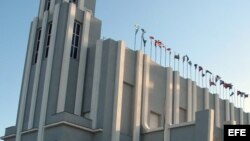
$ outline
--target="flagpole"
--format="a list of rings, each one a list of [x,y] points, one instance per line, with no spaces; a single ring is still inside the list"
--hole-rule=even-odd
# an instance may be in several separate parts
[[[165,67],[167,67],[166,63],[167,61],[167,49],[165,47]]]
[[[135,32],[134,45],[134,50],[136,50],[136,32]]]
[[[150,52],[150,58],[152,58],[152,39],[151,39]]]
[[[186,76],[187,74],[187,80],[189,78],[188,75],[189,74],[188,71],[189,73],[188,68],[188,60],[186,63],[187,71]]]
[[[160,48],[160,66],[161,64],[162,52],[161,46]]]
[[[175,57],[174,59],[174,71],[175,69]],[[174,52],[174,58],[176,54]]]
[[[169,51],[169,67],[171,67],[171,51]]]
[[[183,63],[183,78],[185,78],[184,73],[185,73],[184,70],[184,60]]]
[[[155,46],[155,61],[157,64],[157,57],[156,59],[157,53],[157,46]]]

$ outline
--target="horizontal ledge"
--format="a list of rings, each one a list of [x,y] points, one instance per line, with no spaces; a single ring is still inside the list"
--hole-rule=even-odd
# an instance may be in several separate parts
[[[177,128],[185,126],[188,126],[195,125],[195,124],[194,120],[193,122],[186,122],[178,124],[173,124],[169,126],[170,130],[172,128]]]
[[[92,129],[85,127],[80,126],[69,122],[64,121],[60,121],[62,122],[59,122],[51,124],[45,126],[45,128],[50,128],[56,126],[62,125],[66,125],[76,128],[86,131],[94,133],[96,132],[100,132],[104,130],[100,129]]]

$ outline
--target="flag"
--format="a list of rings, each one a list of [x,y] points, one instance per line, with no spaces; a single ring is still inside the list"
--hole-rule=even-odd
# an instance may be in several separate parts
[[[174,59],[178,59],[179,61],[180,58],[179,53],[178,55],[174,55]]]
[[[221,79],[221,77],[217,75],[216,74],[215,81],[216,82]]]
[[[189,57],[186,55],[184,56],[183,57],[183,61],[184,63],[187,58],[187,63],[189,61]]]
[[[215,82],[213,82],[210,78],[209,81],[209,85],[211,86],[213,86],[211,85],[216,86]]]
[[[167,51],[171,51],[171,48],[166,48]]]
[[[211,75],[213,74],[208,70],[206,70],[206,73],[209,73]]]
[[[233,92],[229,95],[232,96],[234,95],[234,92]]]
[[[155,47],[159,46],[159,48],[162,44],[163,43],[159,40],[155,40]]]
[[[232,86],[234,86],[230,83],[224,83],[224,85],[223,85],[225,89],[230,88],[228,89],[232,89]]]
[[[192,65],[192,61],[189,61],[188,63],[191,67]]]
[[[225,82],[222,80],[220,80],[220,85],[223,85]]]
[[[238,90],[237,91],[237,95],[240,95],[242,92]]]
[[[150,39],[153,40],[154,40],[154,37],[153,36],[149,36]]]
[[[200,65],[199,67],[199,72],[202,71],[203,71],[203,69]]]
[[[143,43],[145,48],[147,40],[143,38]]]
[[[195,70],[197,69],[198,64],[194,64]]]
[[[248,98],[248,94],[246,94],[245,93],[244,98]]]
[[[206,74],[202,73],[202,77],[205,77],[205,75]]]
[[[137,34],[140,28],[140,26],[139,25],[135,25],[135,36]]]

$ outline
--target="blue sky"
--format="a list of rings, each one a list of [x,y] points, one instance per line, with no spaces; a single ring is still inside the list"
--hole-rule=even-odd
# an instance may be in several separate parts
[[[182,55],[188,54],[193,63],[198,63],[215,74],[219,75],[227,82],[233,83],[237,88],[250,94],[250,77],[249,73],[250,67],[250,8],[250,0],[242,0],[238,1],[234,0],[177,0],[156,0],[152,1],[138,0],[97,0],[96,13],[96,17],[102,20],[102,37],[109,38],[113,38],[117,40],[125,40],[128,46],[132,48],[134,40],[134,24],[138,24],[147,31],[146,36],[152,35],[166,44],[166,45]],[[0,7],[0,88],[0,111],[1,115],[0,122],[0,136],[4,135],[4,128],[15,124],[23,69],[30,25],[33,18],[37,16],[38,10],[39,0],[9,1],[2,1]]]

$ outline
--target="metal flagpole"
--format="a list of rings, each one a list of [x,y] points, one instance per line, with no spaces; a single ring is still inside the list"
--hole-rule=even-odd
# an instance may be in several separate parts
[[[171,67],[171,51],[169,51],[169,67]]]
[[[162,52],[161,45],[160,48],[160,66],[161,64]]]
[[[152,58],[152,40],[154,39],[151,39],[150,52],[150,58]]]
[[[167,61],[167,49],[165,47],[165,67],[167,67],[166,63]]]
[[[155,62],[157,62],[156,55],[157,57],[157,46],[155,46]]]
[[[185,61],[183,61],[183,78],[185,78],[184,73],[184,65]]]

